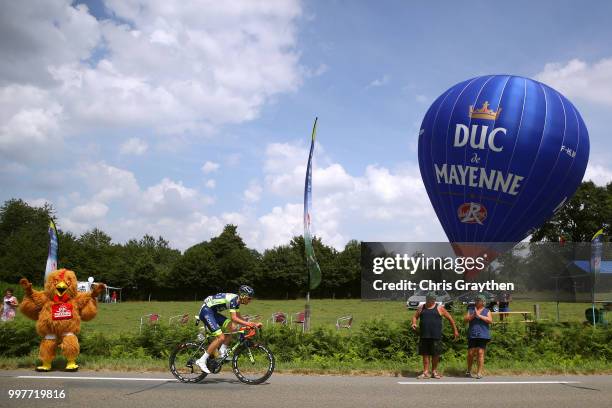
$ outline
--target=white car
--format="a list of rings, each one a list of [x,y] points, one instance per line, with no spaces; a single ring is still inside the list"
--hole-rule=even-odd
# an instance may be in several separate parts
[[[421,305],[425,304],[426,300],[426,295],[431,291],[421,290],[417,290],[413,295],[408,298],[406,305],[408,309],[416,309]],[[436,296],[436,304],[445,306],[451,302],[451,297],[448,292],[443,290],[435,291],[434,292]]]

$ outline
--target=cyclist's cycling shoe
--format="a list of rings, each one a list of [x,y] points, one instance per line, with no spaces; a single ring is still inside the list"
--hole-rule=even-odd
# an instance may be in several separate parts
[[[195,361],[195,362],[202,371],[208,374],[211,374],[211,371],[208,369],[207,364],[207,358],[201,357],[201,358]]]

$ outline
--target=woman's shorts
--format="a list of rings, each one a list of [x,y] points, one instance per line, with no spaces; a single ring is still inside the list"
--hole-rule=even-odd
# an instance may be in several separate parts
[[[491,339],[472,338],[468,340],[468,349],[478,348],[482,349],[486,349],[487,344],[490,340]]]

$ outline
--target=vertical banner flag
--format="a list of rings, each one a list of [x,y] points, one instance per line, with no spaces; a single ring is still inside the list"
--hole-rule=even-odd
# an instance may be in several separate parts
[[[315,257],[310,228],[311,222],[311,204],[312,182],[312,161],[315,143],[317,122],[318,118],[315,118],[311,139],[311,143],[306,173],[304,195],[304,233],[305,253],[308,271],[308,290],[314,290],[319,286],[321,279],[321,271]]]
[[[600,271],[601,267],[601,261],[603,245],[602,241],[603,235],[603,229],[598,230],[592,238],[591,247],[591,256],[590,269],[592,274],[593,284],[592,288],[593,292],[593,302],[594,300],[595,286],[596,286]]]
[[[593,326],[595,327],[597,323],[595,300],[596,294],[596,289],[597,281],[599,276],[601,265],[602,247],[603,229],[601,229],[594,234],[591,243],[591,253],[590,268],[592,275],[592,321]]]
[[[53,220],[50,220],[49,225],[48,231],[49,237],[49,245],[48,256],[46,264],[45,275],[45,282],[49,273],[57,269],[58,255],[58,245],[59,247],[57,230]]]

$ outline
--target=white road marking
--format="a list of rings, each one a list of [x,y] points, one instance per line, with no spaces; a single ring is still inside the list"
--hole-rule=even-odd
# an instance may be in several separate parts
[[[91,380],[114,381],[173,381],[177,381],[176,379],[170,378],[150,378],[128,377],[96,377],[74,376],[44,376],[32,375],[30,376],[16,376],[16,378],[27,379],[58,379],[81,380]]]
[[[581,382],[577,381],[429,381],[425,382],[419,381],[412,381],[410,382],[398,382],[398,384],[405,385],[473,385],[509,385],[532,384],[577,384]]]
[[[582,382],[578,381],[567,381],[557,380],[555,381],[408,381],[399,381],[398,384],[403,385],[511,385],[542,384],[578,384]],[[172,378],[156,378],[134,377],[97,377],[75,376],[22,375],[13,378],[28,379],[45,379],[68,380],[88,380],[111,381],[146,381],[169,382],[175,382],[179,380]]]

